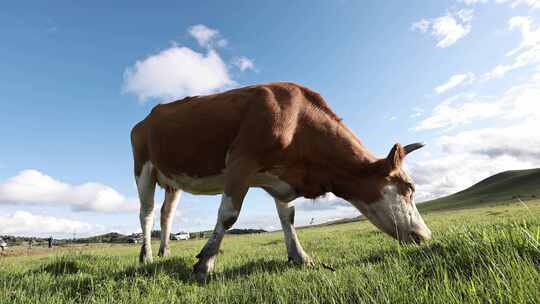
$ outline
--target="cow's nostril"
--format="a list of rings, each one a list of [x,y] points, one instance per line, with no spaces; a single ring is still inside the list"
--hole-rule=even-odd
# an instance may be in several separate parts
[[[423,241],[423,237],[419,234],[413,231],[408,233],[411,240],[412,241],[415,243],[419,244],[420,243]]]

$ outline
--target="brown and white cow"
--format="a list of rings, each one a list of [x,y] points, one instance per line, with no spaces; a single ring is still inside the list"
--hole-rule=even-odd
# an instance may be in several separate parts
[[[431,233],[415,206],[413,182],[402,169],[403,159],[408,153],[421,147],[421,143],[403,147],[396,143],[386,158],[378,158],[368,151],[357,138],[332,111],[318,93],[297,84],[281,82],[244,87],[213,95],[188,97],[182,100],[156,106],[147,117],[133,128],[131,135],[135,176],[141,204],[140,218],[144,239],[140,254],[141,263],[152,261],[150,237],[153,224],[154,194],[156,183],[165,189],[165,198],[161,211],[161,241],[159,256],[169,255],[169,236],[172,219],[182,190],[196,194],[223,194],[214,232],[199,254],[194,270],[200,280],[212,270],[224,234],[237,220],[245,195],[250,187],[261,187],[274,198],[284,234],[289,259],[297,263],[311,264],[312,260],[302,249],[294,228],[294,205],[290,202],[299,197],[315,198],[330,192],[350,202],[378,228],[402,242],[418,242],[431,238]]]

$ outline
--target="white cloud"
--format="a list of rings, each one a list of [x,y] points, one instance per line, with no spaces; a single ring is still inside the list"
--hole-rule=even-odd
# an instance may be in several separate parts
[[[425,200],[450,194],[462,190],[483,179],[502,171],[540,167],[540,138],[534,131],[540,129],[540,122],[536,120],[529,120],[522,123],[515,124],[505,127],[491,127],[461,132],[450,136],[444,136],[438,139],[437,143],[441,150],[442,156],[425,161],[413,163],[410,167],[412,176],[417,184],[417,194],[418,200]]]
[[[440,151],[439,156],[419,162],[414,162],[410,167],[413,178],[418,185],[417,194],[419,201],[450,194],[464,189],[481,180],[501,171],[540,167],[540,137],[537,130],[540,130],[540,84],[533,75],[530,83],[512,87],[500,96],[494,97],[480,97],[470,94],[461,94],[446,100],[435,108],[430,116],[419,123],[415,129],[420,130],[442,128],[452,128],[470,123],[482,123],[482,127],[441,136],[435,141]]]
[[[540,28],[535,29],[537,30],[532,30],[532,17],[516,16],[509,19],[508,24],[509,30],[519,30],[522,36],[522,40],[520,45],[515,49],[507,54],[507,56],[511,56],[527,48],[533,47],[540,42]]]
[[[152,98],[176,99],[189,95],[207,94],[236,84],[231,78],[225,64],[218,53],[211,49],[205,54],[196,52],[189,48],[174,45],[169,48],[138,61],[133,66],[125,69],[124,76],[123,92],[136,94],[141,102]]]
[[[438,41],[437,46],[443,48],[450,46],[469,33],[471,28],[470,23],[468,22],[461,24],[452,16],[448,15],[448,16],[439,17],[433,21],[432,28],[432,33]]]
[[[339,208],[354,208],[350,203],[338,197],[331,193],[327,193],[326,195],[315,199],[310,199],[300,198],[295,201],[296,208],[299,210],[314,211],[327,210]]]
[[[532,9],[536,9],[540,8],[540,0],[496,0],[497,3],[510,3],[511,7],[514,8],[518,6],[523,5],[527,6]]]
[[[540,129],[540,122],[537,120],[526,120],[526,121],[506,127],[493,127],[461,132],[455,135],[441,137],[439,141],[442,151],[449,155],[460,155],[465,153],[496,158],[503,156],[507,156],[521,161],[540,164],[540,136],[535,136],[535,130]]]
[[[115,212],[133,212],[138,210],[138,205],[135,200],[128,199],[123,196],[112,188],[104,184],[91,182],[78,185],[72,185],[55,179],[36,170],[25,170],[20,172],[16,175],[0,183],[0,204],[27,205],[70,205],[74,211]]]
[[[299,225],[309,225],[313,219],[313,224],[318,224],[333,220],[356,217],[360,215],[360,212],[350,203],[336,196],[332,193],[327,193],[326,195],[315,199],[310,199],[300,198],[295,201],[296,209],[298,210],[296,223]]]
[[[492,1],[498,4],[510,4],[511,8],[515,8],[522,5],[526,6],[532,9],[536,9],[540,8],[540,0],[496,0]],[[463,3],[467,5],[472,5],[482,3],[486,3],[489,1],[487,0],[457,0],[457,2]]]
[[[458,125],[469,123],[473,119],[483,119],[492,117],[501,113],[497,106],[485,101],[474,101],[476,96],[471,94],[459,94],[445,100],[434,108],[431,114],[418,123],[414,128],[415,131],[443,128],[452,128]]]
[[[487,0],[459,0],[457,1],[463,3],[467,5],[472,5],[480,3],[486,3],[489,1]]]
[[[409,166],[411,175],[417,186],[416,199],[422,201],[451,194],[464,189],[483,179],[500,172],[508,170],[524,169],[536,167],[540,166],[540,161],[534,162],[503,153],[497,156],[491,156],[474,153],[464,152],[458,154],[448,154],[422,162],[415,162]],[[482,142],[482,137],[476,137],[476,143]],[[479,132],[478,136],[482,136]]]
[[[219,38],[219,31],[215,29],[212,29],[202,24],[198,24],[200,25],[195,25],[189,28],[188,32],[191,36],[197,40],[198,44],[202,47],[209,48],[213,46],[223,47],[227,45],[227,40],[223,39],[224,38]]]
[[[423,109],[419,107],[413,107],[412,110],[414,112],[409,115],[410,118],[416,118],[422,116],[424,113],[424,109]]]
[[[136,95],[141,103],[153,98],[169,100],[173,100],[192,95],[204,95],[231,88],[237,85],[231,76],[228,68],[220,54],[216,51],[216,47],[225,47],[228,41],[221,37],[218,30],[200,24],[192,26],[188,30],[189,35],[196,39],[199,45],[205,48],[205,53],[197,52],[190,48],[181,46],[174,42],[171,47],[137,61],[124,71],[123,79],[122,92]],[[237,56],[232,59],[231,63],[242,71],[255,70],[254,60],[243,56]]]
[[[508,72],[514,69],[512,66],[508,65],[498,64],[489,72],[484,75],[484,78],[487,79],[494,79],[501,78]]]
[[[513,63],[507,64],[498,64],[489,72],[484,75],[484,79],[490,79],[501,78],[510,71],[520,68],[540,63],[540,26],[533,30],[532,27],[532,19],[529,17],[516,16],[508,20],[509,30],[519,30],[522,36],[522,40],[519,46],[515,49],[507,53],[507,56],[514,57]]]
[[[508,90],[502,96],[496,97],[479,97],[473,94],[459,94],[447,99],[433,109],[431,114],[414,127],[416,131],[433,129],[446,128],[451,129],[458,126],[468,124],[474,121],[478,121],[490,119],[498,119],[499,123],[506,121],[536,119],[540,118],[540,87],[535,85],[524,85],[515,87]]]
[[[0,214],[0,230],[2,234],[7,235],[45,237],[51,236],[60,237],[70,237],[74,232],[78,237],[98,234],[106,232],[105,226],[91,224],[74,220],[42,215],[35,215],[25,211],[17,211],[12,214]]]
[[[232,63],[236,66],[243,72],[247,70],[254,70],[255,68],[254,61],[246,57],[241,56],[241,57],[234,57]]]
[[[473,16],[473,10],[468,9],[468,10],[463,9],[452,13],[450,11],[447,15],[436,18],[430,20],[424,19],[414,23],[411,28],[414,30],[419,30],[424,33],[428,31],[431,27],[431,34],[437,41],[437,47],[444,48],[451,46],[460,39],[466,36],[471,31],[471,23]]]
[[[452,76],[446,83],[440,85],[433,89],[438,93],[439,94],[440,94],[449,90],[457,86],[464,84],[468,84],[472,83],[475,79],[475,75],[474,74],[469,72],[469,73],[464,74],[460,74]]]
[[[414,30],[418,30],[422,32],[423,33],[427,32],[427,31],[432,23],[428,20],[424,18],[412,24],[411,29]]]

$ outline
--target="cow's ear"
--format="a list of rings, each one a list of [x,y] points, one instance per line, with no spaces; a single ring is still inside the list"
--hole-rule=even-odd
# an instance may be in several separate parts
[[[402,164],[403,160],[407,153],[406,152],[404,148],[398,143],[396,143],[392,148],[387,157],[386,160],[388,170],[387,174],[389,174],[394,171],[400,168]]]

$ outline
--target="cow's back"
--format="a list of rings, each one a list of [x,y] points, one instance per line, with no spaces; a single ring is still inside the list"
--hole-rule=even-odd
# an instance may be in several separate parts
[[[155,166],[166,175],[184,174],[195,177],[204,177],[219,174],[225,169],[226,154],[234,148],[260,158],[262,167],[271,167],[276,162],[283,166],[297,161],[298,145],[292,142],[296,133],[306,128],[297,125],[319,125],[320,119],[315,118],[330,114],[334,115],[320,96],[304,87],[291,83],[272,83],[245,87],[213,95],[189,97],[182,100],[156,106],[148,116],[134,128],[134,132],[139,133],[140,151]]]
[[[146,142],[149,160],[162,172],[168,175],[173,174],[183,174],[200,177],[218,174],[222,171],[225,165],[225,156],[238,131],[240,125],[243,119],[247,102],[251,99],[248,92],[232,90],[224,93],[205,96],[188,97],[182,100],[156,106],[143,122],[146,133]]]

